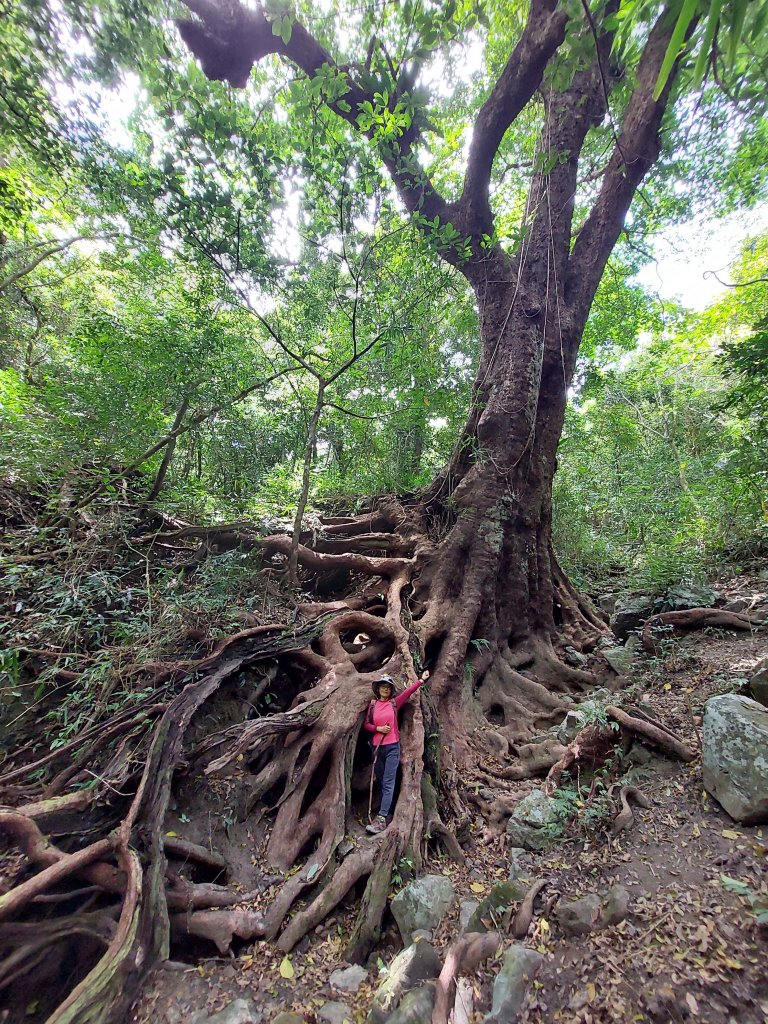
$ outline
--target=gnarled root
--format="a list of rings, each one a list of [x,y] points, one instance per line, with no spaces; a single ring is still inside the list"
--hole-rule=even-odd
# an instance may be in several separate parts
[[[668,730],[660,723],[630,715],[621,709],[611,706],[606,706],[606,714],[619,723],[622,729],[633,735],[641,738],[668,753],[686,762],[692,762],[695,758],[695,754],[674,734]]]
[[[629,786],[624,786],[619,788],[618,798],[620,806],[620,810],[613,822],[611,830],[613,835],[617,835],[622,831],[630,828],[634,821],[634,815],[629,803],[629,799],[634,799],[638,806],[649,809],[651,804],[647,797],[637,787]]]
[[[263,916],[255,911],[240,909],[212,910],[189,913],[171,914],[170,921],[172,931],[176,936],[191,935],[208,940],[214,943],[219,953],[224,954],[229,950],[234,936],[245,941],[263,934]]]
[[[677,633],[710,627],[747,631],[766,624],[765,620],[753,618],[745,614],[713,608],[696,608],[662,613],[650,617],[644,624],[642,635],[642,647],[651,654],[657,651],[656,634],[663,633],[666,637]]]
[[[515,938],[522,939],[527,935],[533,915],[535,901],[539,893],[548,884],[548,880],[544,879],[540,879],[532,885],[526,894],[518,910],[512,923],[511,930],[512,934]]]

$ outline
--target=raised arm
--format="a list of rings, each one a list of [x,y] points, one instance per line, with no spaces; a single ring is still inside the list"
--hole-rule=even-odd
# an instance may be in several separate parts
[[[408,701],[412,694],[418,690],[429,677],[429,672],[425,671],[419,679],[415,683],[408,687],[401,693],[394,698],[395,705],[398,710]]]

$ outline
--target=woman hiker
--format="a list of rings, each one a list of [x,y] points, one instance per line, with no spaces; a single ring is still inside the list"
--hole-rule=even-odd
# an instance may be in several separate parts
[[[374,753],[374,773],[380,792],[380,807],[376,820],[367,826],[367,831],[373,835],[383,831],[387,826],[394,794],[396,775],[400,760],[400,738],[397,713],[410,697],[429,677],[429,672],[425,670],[419,679],[400,694],[396,694],[394,680],[386,675],[373,682],[372,687],[375,699],[370,702],[364,725],[367,731],[374,734],[371,741]]]

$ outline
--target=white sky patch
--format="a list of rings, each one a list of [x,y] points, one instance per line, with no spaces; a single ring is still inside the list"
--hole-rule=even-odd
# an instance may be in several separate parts
[[[713,270],[722,281],[732,281],[729,266],[738,255],[740,247],[747,238],[768,228],[768,202],[750,210],[738,212],[721,220],[713,221],[696,219],[668,231],[653,240],[653,247],[658,255],[657,261],[644,267],[635,279],[645,289],[665,300],[677,300],[690,309],[701,310],[710,304],[727,289],[712,275]]]

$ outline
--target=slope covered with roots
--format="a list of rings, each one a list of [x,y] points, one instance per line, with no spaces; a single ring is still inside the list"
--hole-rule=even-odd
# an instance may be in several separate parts
[[[1,777],[4,893],[0,898],[1,987],[20,1009],[43,982],[50,995],[36,1004],[40,1020],[119,1019],[149,967],[173,951],[176,958],[261,937],[288,952],[342,903],[356,902],[357,917],[344,954],[350,961],[365,958],[378,940],[395,867],[404,863],[417,872],[437,847],[459,861],[469,822],[478,812],[500,824],[515,804],[518,780],[563,770],[577,757],[546,732],[594,683],[596,675],[561,661],[559,644],[593,650],[606,625],[561,577],[555,583],[562,635],[470,637],[461,657],[457,644],[468,610],[450,595],[459,570],[444,555],[449,538],[420,510],[388,498],[365,515],[324,517],[298,547],[302,591],[298,601],[279,586],[291,547],[287,533],[262,536],[245,524],[200,529],[144,509],[107,504],[39,530],[40,510],[19,494],[6,507],[5,585],[15,629],[14,706],[7,716]],[[384,671],[406,686],[426,667],[433,677],[401,713],[402,761],[391,825],[374,838],[364,832],[370,809],[370,755],[362,725],[374,682]],[[616,709],[621,726],[675,752],[675,739],[658,726]],[[229,592],[196,604],[201,578],[220,582],[226,573]],[[606,737],[598,728],[592,738],[598,755]],[[77,604],[73,614],[61,612],[64,595]]]

